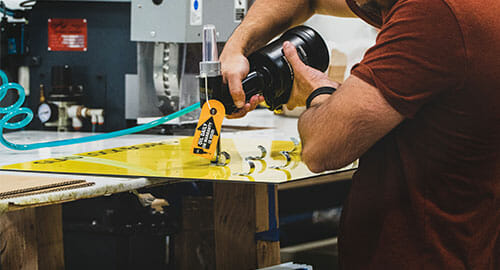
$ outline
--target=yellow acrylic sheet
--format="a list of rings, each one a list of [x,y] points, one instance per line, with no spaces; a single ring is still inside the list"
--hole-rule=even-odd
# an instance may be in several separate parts
[[[221,150],[230,153],[231,161],[225,166],[218,166],[213,164],[208,160],[194,155],[190,153],[192,137],[184,137],[165,141],[77,154],[65,157],[48,159],[2,166],[2,170],[32,171],[43,172],[99,175],[106,176],[129,176],[163,178],[180,179],[226,180],[244,182],[280,183],[292,180],[296,180],[314,176],[300,159],[300,146],[290,154],[291,162],[285,168],[271,168],[286,165],[286,157],[279,151],[291,151],[295,144],[291,141],[268,141],[245,139],[222,139]],[[249,171],[249,164],[244,158],[251,156],[260,156],[259,144],[267,150],[267,156],[261,160],[254,160],[255,170],[250,175],[244,175]]]

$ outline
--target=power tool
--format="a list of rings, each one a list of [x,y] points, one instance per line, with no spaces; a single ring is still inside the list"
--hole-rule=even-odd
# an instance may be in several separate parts
[[[285,41],[290,41],[297,49],[299,57],[305,64],[323,72],[327,69],[329,62],[329,53],[326,44],[320,35],[310,27],[301,25],[288,30],[279,38],[253,53],[248,58],[250,65],[250,72],[242,82],[247,103],[253,95],[262,94],[270,110],[278,109],[289,100],[292,88],[294,77],[293,69],[284,55],[282,46]],[[227,114],[231,114],[237,110],[227,85],[222,83],[221,66],[218,55],[215,37],[216,33],[214,25],[205,25],[203,31],[202,60],[200,64],[200,74],[199,78],[201,107],[207,99],[216,99],[223,103]]]

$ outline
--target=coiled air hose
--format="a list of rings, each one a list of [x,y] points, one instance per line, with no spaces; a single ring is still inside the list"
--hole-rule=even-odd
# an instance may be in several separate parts
[[[21,129],[28,125],[32,120],[34,116],[32,111],[28,108],[22,106],[25,100],[25,91],[23,87],[16,83],[9,83],[6,74],[0,70],[0,76],[2,83],[0,87],[0,102],[4,98],[9,90],[17,90],[19,98],[14,104],[6,107],[0,107],[0,114],[5,114],[0,120],[0,143],[8,148],[16,150],[30,150],[43,148],[77,144],[113,138],[143,131],[157,126],[187,114],[199,108],[200,104],[199,102],[182,109],[182,110],[152,121],[148,123],[130,128],[107,133],[94,135],[85,137],[46,142],[27,144],[16,144],[6,140],[3,133],[4,129]],[[26,114],[25,118],[16,122],[9,122],[14,116]]]

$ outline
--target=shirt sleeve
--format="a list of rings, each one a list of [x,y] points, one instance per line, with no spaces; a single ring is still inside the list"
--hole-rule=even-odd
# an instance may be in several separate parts
[[[365,81],[378,89],[393,108],[407,118],[413,118],[420,108],[436,99],[445,92],[456,91],[463,87],[466,75],[466,53],[462,33],[458,22],[449,6],[441,0],[399,0],[386,15],[375,45],[367,51],[362,61],[353,67],[351,74]]]

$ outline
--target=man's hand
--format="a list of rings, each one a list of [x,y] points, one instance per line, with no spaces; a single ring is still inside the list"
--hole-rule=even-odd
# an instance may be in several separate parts
[[[295,46],[286,40],[283,45],[284,55],[292,66],[294,74],[294,80],[290,99],[286,105],[288,109],[292,110],[294,108],[298,106],[305,106],[306,100],[312,91],[318,88],[326,86],[330,86],[336,88],[340,87],[338,83],[330,80],[327,75],[320,71],[304,64],[298,56]]]
[[[247,75],[249,71],[249,63],[246,57],[242,53],[232,52],[224,49],[220,57],[223,78],[223,82],[228,85],[234,103],[239,110],[230,115],[226,118],[239,118],[245,116],[250,111],[255,109],[258,104],[265,99],[261,96],[253,96],[247,104],[245,101],[245,94],[242,87],[242,81]]]

